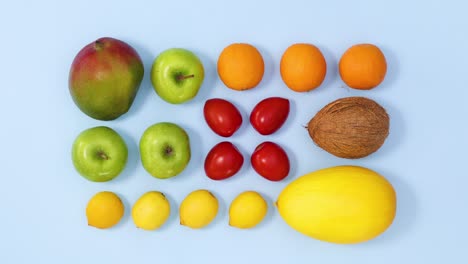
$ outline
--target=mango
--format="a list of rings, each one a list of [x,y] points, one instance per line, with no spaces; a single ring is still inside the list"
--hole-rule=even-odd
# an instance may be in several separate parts
[[[114,120],[127,112],[133,103],[143,78],[144,72],[144,67],[141,59],[136,50],[126,43],[117,39],[107,37],[98,39],[82,48],[73,60],[69,74],[69,91],[74,102],[82,112],[91,117],[98,120]]]

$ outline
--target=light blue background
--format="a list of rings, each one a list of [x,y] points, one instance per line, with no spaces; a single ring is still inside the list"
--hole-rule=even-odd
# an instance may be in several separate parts
[[[467,194],[468,176],[466,170],[468,142],[467,109],[468,20],[464,1],[256,1],[87,1],[11,1],[2,3],[0,10],[1,35],[0,54],[2,127],[0,131],[1,161],[0,208],[0,263],[337,263],[467,263]],[[395,186],[398,196],[398,211],[393,225],[381,236],[367,243],[347,246],[324,243],[301,235],[287,226],[272,206],[267,219],[256,229],[243,231],[227,227],[227,209],[231,200],[240,192],[249,189],[257,190],[266,196],[271,204],[285,185],[299,175],[321,168],[343,164],[357,164],[376,170],[388,178]],[[256,175],[247,161],[239,175],[223,182],[213,182],[203,175],[202,162],[210,148],[222,139],[210,131],[203,119],[202,110],[205,99],[213,97],[228,98],[239,106],[245,120],[257,101],[272,95],[288,97],[292,102],[291,114],[285,126],[277,133],[269,137],[259,136],[247,122],[232,139],[247,157],[261,141],[272,140],[284,146],[292,160],[292,175],[281,183],[269,182]],[[67,83],[69,67],[76,53],[85,45],[102,36],[116,37],[134,46],[143,58],[146,72],[143,84],[129,113],[113,122],[97,122],[80,112],[69,95]],[[334,157],[315,146],[302,126],[325,104],[340,97],[360,95],[375,99],[387,109],[391,117],[391,134],[379,152],[361,160],[345,160]],[[123,135],[129,146],[130,158],[125,172],[112,182],[99,184],[86,181],[73,170],[69,151],[75,136],[84,129],[98,125],[108,125]],[[178,177],[163,181],[152,178],[142,169],[136,144],[146,127],[160,121],[176,122],[187,129],[192,141],[193,157],[187,169]],[[151,63],[158,53],[172,47],[188,48],[200,56],[206,69],[206,79],[198,96],[186,105],[171,105],[161,100],[152,89],[148,75]],[[296,41],[316,44],[323,52],[329,65],[325,83],[315,91],[305,94],[294,93],[286,88],[279,75],[279,61],[284,50]],[[337,61],[346,48],[360,42],[375,43],[381,47],[388,60],[388,76],[381,86],[371,91],[358,91],[345,88],[337,73]],[[258,88],[243,93],[232,91],[223,86],[216,73],[216,59],[223,48],[232,42],[248,42],[259,48],[266,62],[265,77]],[[222,205],[216,221],[206,229],[193,231],[178,225],[177,207],[188,192],[199,188],[208,188],[218,196]],[[173,203],[173,214],[162,230],[153,232],[137,231],[129,216],[130,205],[143,193],[153,189],[165,192]],[[123,221],[114,229],[103,231],[87,227],[84,211],[88,199],[100,190],[111,190],[121,195],[127,208]]]

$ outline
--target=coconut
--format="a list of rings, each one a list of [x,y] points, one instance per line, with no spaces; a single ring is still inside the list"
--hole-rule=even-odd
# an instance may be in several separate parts
[[[309,121],[307,129],[312,140],[320,147],[326,151],[338,157],[352,159],[356,159],[365,157],[377,151],[383,144],[389,133],[389,117],[385,109],[373,100],[363,97],[348,97],[339,99],[330,103],[324,107]]]

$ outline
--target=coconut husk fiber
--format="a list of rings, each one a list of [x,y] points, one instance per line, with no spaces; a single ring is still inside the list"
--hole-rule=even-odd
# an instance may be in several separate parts
[[[336,100],[330,103],[321,109],[308,123],[308,132],[313,141],[320,147],[326,151],[338,157],[352,159],[356,159],[365,157],[377,151],[383,144],[389,133],[389,117],[385,109],[373,100],[363,97],[347,97]]]

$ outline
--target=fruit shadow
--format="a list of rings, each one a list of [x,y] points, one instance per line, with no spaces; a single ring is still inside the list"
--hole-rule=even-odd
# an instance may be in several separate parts
[[[129,42],[129,44],[136,49],[142,60],[144,67],[144,74],[143,79],[140,85],[140,87],[137,93],[133,103],[128,112],[120,118],[125,119],[131,117],[142,111],[145,102],[150,96],[154,91],[152,86],[150,77],[152,65],[155,58],[154,54],[150,50],[143,46],[138,43]]]
[[[246,134],[247,133],[249,133],[249,127],[251,127],[250,122],[250,112],[244,107],[237,102],[229,98],[224,98],[229,101],[237,108],[240,113],[242,118],[242,122],[241,125],[237,131],[230,137],[223,138],[224,140],[228,140],[230,138],[239,138]],[[251,106],[252,110],[254,106]]]
[[[389,134],[387,138],[381,148],[375,153],[370,155],[382,156],[383,157],[394,151],[398,150],[398,148],[404,144],[406,131],[406,125],[403,114],[401,113],[399,109],[390,105],[385,102],[380,103],[378,100],[375,100],[385,108],[389,116],[390,124],[389,130]]]
[[[299,166],[297,157],[295,153],[291,147],[285,144],[279,144],[284,150],[287,154],[289,159],[290,165],[290,170],[288,176],[282,180],[276,183],[283,185],[286,183],[288,183],[295,179],[297,176],[297,170],[298,166]]]
[[[296,120],[298,111],[297,104],[293,98],[286,98],[289,100],[290,104],[290,110],[287,118],[285,122],[281,128],[277,131],[275,132],[275,136],[282,136],[286,135],[294,126],[294,129],[300,129],[305,127],[301,125],[299,126],[298,127],[298,122]]]
[[[340,79],[338,72],[338,62],[336,57],[333,52],[328,49],[327,47],[323,46],[318,46],[318,47],[322,53],[325,58],[327,67],[327,70],[325,78],[321,85],[315,89],[309,92],[313,92],[315,91],[319,92],[328,90],[330,88],[326,88],[332,85],[339,77]]]
[[[273,223],[274,219],[276,215],[276,210],[275,201],[267,195],[267,194],[260,191],[257,191],[265,200],[266,201],[268,206],[268,210],[266,215],[262,221],[258,225],[253,228],[257,229],[266,228],[269,224]]]
[[[401,65],[395,52],[391,49],[386,46],[380,46],[379,44],[379,47],[384,54],[387,64],[387,72],[385,76],[384,81],[378,86],[374,89],[385,89],[395,84],[400,74],[400,65]]]
[[[135,172],[140,161],[139,150],[137,143],[135,141],[132,136],[131,136],[125,131],[121,129],[115,129],[122,137],[124,140],[127,146],[128,150],[128,156],[127,163],[124,169],[118,177],[111,181],[113,183],[119,183],[126,180],[132,176]]]
[[[176,224],[179,225],[180,219],[179,221],[178,214],[178,205],[174,198],[166,192],[163,192],[164,195],[169,202],[170,206],[170,214],[166,222],[157,230],[155,230],[156,232],[161,231],[165,231],[169,229]]]
[[[229,178],[222,181],[227,183],[238,180],[242,177],[248,177],[250,169],[252,168],[250,158],[250,153],[246,150],[242,144],[236,142],[230,141],[234,144],[241,154],[243,156],[244,160],[242,165],[238,172]]]
[[[189,162],[184,170],[178,175],[174,177],[164,180],[166,181],[177,182],[182,181],[192,176],[200,177],[199,172],[201,170],[203,170],[203,165],[204,161],[203,154],[200,150],[203,149],[203,142],[202,138],[195,129],[194,129],[184,124],[180,126],[186,131],[189,136],[190,146],[191,153]]]
[[[217,76],[217,71],[215,62],[211,58],[211,57],[206,54],[202,51],[198,50],[193,51],[200,59],[203,65],[204,69],[204,79],[201,87],[198,93],[193,100],[187,102],[187,104],[202,104],[209,98],[212,91],[216,85],[218,74]]]
[[[217,198],[218,202],[218,212],[215,218],[210,224],[203,228],[204,229],[208,230],[215,229],[217,225],[222,224],[227,226],[227,222],[226,217],[228,213],[228,210],[226,202],[223,197],[223,196],[218,193],[217,191],[210,189],[208,190]]]
[[[376,171],[383,175],[393,186],[396,192],[397,200],[397,212],[394,220],[392,224],[384,233],[365,244],[367,244],[379,246],[383,244],[394,243],[398,243],[398,241],[402,241],[404,236],[409,236],[412,230],[416,227],[420,217],[421,206],[413,187],[403,180],[401,175],[398,177],[394,176],[391,171],[376,169]]]
[[[279,73],[279,69],[278,71],[276,70],[275,61],[273,57],[269,51],[262,46],[260,45],[256,45],[257,50],[258,49],[262,56],[264,61],[264,74],[262,80],[258,86],[267,87],[273,83],[273,81],[277,73]]]
[[[129,221],[130,221],[131,215],[131,210],[132,206],[131,204],[123,194],[119,192],[113,192],[118,195],[124,206],[124,214],[120,221],[112,228],[110,229],[112,230],[116,230],[124,228],[125,224]]]

